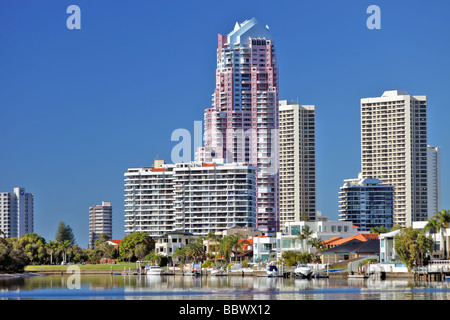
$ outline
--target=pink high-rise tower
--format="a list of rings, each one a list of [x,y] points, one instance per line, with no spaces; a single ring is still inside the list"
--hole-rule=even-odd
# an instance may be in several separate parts
[[[197,154],[200,159],[207,161],[222,159],[226,162],[241,162],[248,163],[259,168],[257,180],[257,228],[267,235],[272,235],[279,230],[278,171],[278,72],[276,66],[276,59],[275,50],[269,28],[261,25],[254,18],[240,23],[236,23],[234,30],[227,35],[218,35],[216,86],[213,96],[213,107],[205,110],[204,119],[205,131],[204,140],[205,146],[199,149]],[[233,191],[229,189],[228,196],[232,196]]]

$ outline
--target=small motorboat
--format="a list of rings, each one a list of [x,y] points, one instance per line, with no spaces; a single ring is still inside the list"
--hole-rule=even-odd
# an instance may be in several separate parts
[[[313,272],[311,268],[306,265],[308,264],[302,263],[298,263],[294,271],[294,276],[299,277],[305,278],[309,278],[312,276]]]
[[[160,275],[162,274],[164,270],[159,266],[146,266],[145,271],[147,276],[148,275]]]
[[[275,277],[279,275],[279,272],[276,266],[273,262],[272,262],[268,264],[266,268],[266,273],[268,277]]]

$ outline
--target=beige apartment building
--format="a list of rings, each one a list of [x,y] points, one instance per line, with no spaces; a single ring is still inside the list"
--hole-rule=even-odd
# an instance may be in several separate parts
[[[310,221],[315,221],[316,211],[316,142],[315,105],[300,105],[294,101],[283,100],[279,102],[279,181],[280,203],[280,220],[281,230],[284,230],[285,222],[299,221],[306,218]]]
[[[372,178],[381,180],[383,184],[394,186],[394,223],[405,227],[411,226],[413,221],[422,221],[427,219],[427,96],[413,96],[404,91],[385,91],[381,97],[365,98],[361,99],[361,166],[363,178]]]
[[[112,238],[112,207],[110,201],[102,201],[102,205],[91,206],[89,209],[89,248],[94,248],[95,242],[99,237],[100,234],[107,234],[111,240]]]

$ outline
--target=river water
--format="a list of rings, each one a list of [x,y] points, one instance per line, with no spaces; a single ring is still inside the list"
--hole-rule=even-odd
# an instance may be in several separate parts
[[[81,275],[77,278],[68,275],[60,276],[51,275],[9,279],[0,279],[0,299],[9,300],[180,300],[240,300],[244,301],[257,300],[450,300],[450,282],[415,282],[411,280],[348,279],[312,279],[308,280],[288,278],[242,277],[237,276],[223,277],[210,276],[206,277],[165,276],[119,275]]]

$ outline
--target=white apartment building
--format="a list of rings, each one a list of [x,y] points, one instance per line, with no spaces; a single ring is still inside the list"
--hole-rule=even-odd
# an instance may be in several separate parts
[[[16,237],[18,238],[25,234],[33,232],[34,218],[34,197],[32,193],[26,193],[24,188],[19,188],[15,187],[14,192],[8,193],[0,193],[0,231],[4,233],[1,236],[6,238],[11,237]]]
[[[280,206],[280,220],[281,228],[283,230],[286,222],[299,221],[303,218],[307,218],[310,221],[314,221],[316,216],[316,136],[315,105],[300,105],[294,101],[283,100],[279,102],[279,184]]]
[[[167,164],[160,163],[151,168],[129,169],[125,176],[125,233],[140,232],[147,232],[152,237],[160,237],[172,231],[179,231],[188,232],[198,236],[205,236],[211,232],[221,231],[235,226],[242,227],[254,228],[256,224],[256,178],[257,168],[241,163],[207,163],[194,161],[189,163]]]
[[[256,180],[257,168],[244,163],[216,163],[192,162],[179,164],[174,168],[174,186],[175,190],[174,197],[175,229],[190,232],[196,235],[205,236],[209,233],[225,230],[234,227],[241,227],[256,228]]]
[[[367,178],[362,178],[361,173],[357,179],[348,179],[344,180],[344,185],[340,188],[339,195],[339,220],[344,221],[350,221],[357,226],[359,231],[370,231],[371,228],[378,227],[384,227],[390,230],[393,226],[393,204],[394,190],[393,186],[383,185],[381,181],[377,179]]]
[[[394,223],[403,226],[411,226],[413,221],[422,221],[427,219],[427,200],[428,196],[427,187],[427,96],[413,96],[404,91],[385,91],[381,97],[367,98],[361,99],[361,166],[363,178],[373,178],[381,180],[384,184],[394,186]]]
[[[94,249],[95,242],[100,234],[105,234],[109,236],[109,239],[112,239],[112,207],[110,201],[102,201],[102,205],[92,206],[89,209],[89,247]]]
[[[162,161],[156,160],[153,167],[131,168],[124,174],[125,178],[125,233],[128,234],[135,232],[146,232],[152,237],[158,237],[174,230],[174,224],[175,220],[173,204],[174,194],[174,174],[173,169],[176,165],[166,164]]]
[[[427,177],[428,199],[428,218],[430,218],[437,212],[441,210],[441,167],[441,148],[428,145],[427,148]]]

